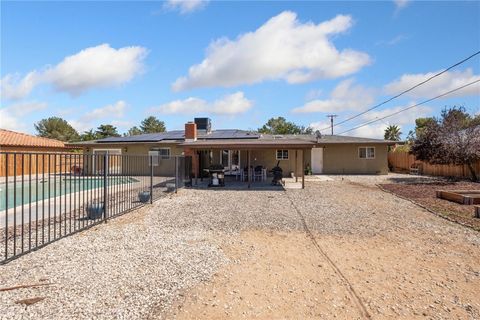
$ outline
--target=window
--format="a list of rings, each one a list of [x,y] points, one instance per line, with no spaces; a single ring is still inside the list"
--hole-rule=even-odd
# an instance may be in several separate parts
[[[158,152],[160,159],[170,159],[170,148],[160,148],[159,147]]]
[[[149,152],[148,151],[149,158],[149,165],[156,166],[160,165],[159,164],[159,159],[170,159],[170,148],[151,148]]]
[[[375,148],[373,147],[360,147],[359,150],[359,158],[362,159],[374,159],[375,157]]]
[[[288,150],[276,150],[276,160],[287,160],[289,159],[289,155]]]

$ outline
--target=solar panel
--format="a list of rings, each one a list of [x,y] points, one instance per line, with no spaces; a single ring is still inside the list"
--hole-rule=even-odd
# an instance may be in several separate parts
[[[97,141],[98,143],[119,142],[156,142],[164,140],[179,140],[183,139],[184,135],[184,130],[177,130],[175,131],[166,132],[158,133],[144,134],[131,136],[121,137],[111,137],[103,139]]]
[[[157,142],[167,140],[184,140],[184,130],[176,130],[172,131],[159,133],[144,134],[132,136],[120,137],[111,137],[103,139],[96,141],[99,143],[124,142]],[[206,140],[215,139],[256,139],[261,138],[259,134],[252,132],[243,130],[231,129],[223,129],[219,130],[215,130],[209,133],[204,132],[200,131],[198,134],[198,139],[208,139]]]
[[[222,130],[217,130],[213,131],[209,134],[205,135],[199,138],[210,139],[256,139],[260,137],[258,134],[243,130],[231,129],[224,129]]]

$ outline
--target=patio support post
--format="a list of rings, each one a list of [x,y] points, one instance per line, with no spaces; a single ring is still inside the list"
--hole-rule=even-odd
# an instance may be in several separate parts
[[[299,150],[295,149],[295,171],[294,169],[295,175],[295,182],[298,182],[298,151]]]
[[[177,193],[179,183],[179,179],[178,170],[179,172],[178,163],[178,156],[175,156],[175,163],[174,161],[175,169],[175,193]]]
[[[153,172],[153,155],[150,155],[150,188],[150,204],[153,204]]]
[[[104,156],[103,171],[103,202],[104,200],[103,209],[104,219],[105,223],[107,222],[108,214],[108,184],[107,186],[108,178],[108,168],[109,164],[108,153],[107,151]]]
[[[305,172],[304,167],[304,155],[305,151],[303,148],[301,151],[301,168],[302,184],[302,189],[306,188],[305,187],[305,183],[304,170]]]
[[[252,187],[251,186],[251,167],[250,169],[251,163],[251,151],[249,150],[247,151],[248,157],[248,167],[247,174],[248,184],[248,188]]]
[[[195,164],[194,169],[195,185],[198,185],[198,181],[199,165],[199,156],[198,151],[195,151],[193,155],[193,160]]]

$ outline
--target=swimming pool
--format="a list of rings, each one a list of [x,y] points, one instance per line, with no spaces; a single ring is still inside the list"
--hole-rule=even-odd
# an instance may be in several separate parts
[[[35,181],[30,182],[26,178],[23,185],[21,181],[17,181],[15,185],[14,181],[8,183],[8,209],[24,204],[27,205],[34,202],[51,198],[65,195],[70,193],[102,188],[104,184],[103,177],[80,177],[68,178],[55,178]],[[134,183],[140,181],[131,177],[108,177],[108,185],[114,185]],[[6,200],[7,188],[5,183],[0,183],[0,211],[6,210]]]

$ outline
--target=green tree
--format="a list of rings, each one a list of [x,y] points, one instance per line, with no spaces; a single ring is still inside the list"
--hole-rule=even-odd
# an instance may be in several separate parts
[[[259,133],[268,134],[311,134],[313,131],[313,129],[309,127],[299,126],[292,122],[286,121],[286,119],[282,117],[278,117],[276,118],[272,118],[267,121],[267,123],[257,130]]]
[[[97,139],[97,135],[95,131],[92,129],[91,129],[87,131],[84,131],[84,133],[80,135],[80,140],[83,141],[88,141],[95,140]]]
[[[140,128],[143,133],[152,133],[165,132],[166,130],[165,123],[162,121],[153,116],[151,116],[144,119],[141,123]]]
[[[387,140],[396,141],[400,141],[400,137],[402,133],[397,125],[389,125],[385,130],[384,135],[384,139]]]
[[[415,129],[410,131],[407,136],[407,140],[411,143],[412,142],[423,133],[426,127],[430,126],[437,121],[432,117],[427,117],[425,118],[417,118],[415,121]]]
[[[38,136],[43,137],[69,142],[78,141],[79,139],[79,135],[77,131],[65,120],[61,118],[57,117],[48,117],[50,118],[43,119],[38,122],[34,124]]]
[[[112,125],[107,124],[105,125],[100,125],[95,132],[96,137],[97,139],[101,139],[109,137],[119,137],[120,135],[118,132],[116,127]]]
[[[455,107],[443,110],[440,118],[433,121],[429,121],[421,133],[415,139],[411,147],[411,152],[419,160],[426,161],[432,164],[445,164],[466,165],[469,169],[473,180],[476,181],[477,177],[474,166],[475,162],[480,161],[480,127],[477,123],[477,118],[469,115],[463,107]]]
[[[130,128],[127,133],[124,134],[124,136],[130,136],[139,135],[143,133],[143,131],[136,126],[135,126],[131,128]]]

